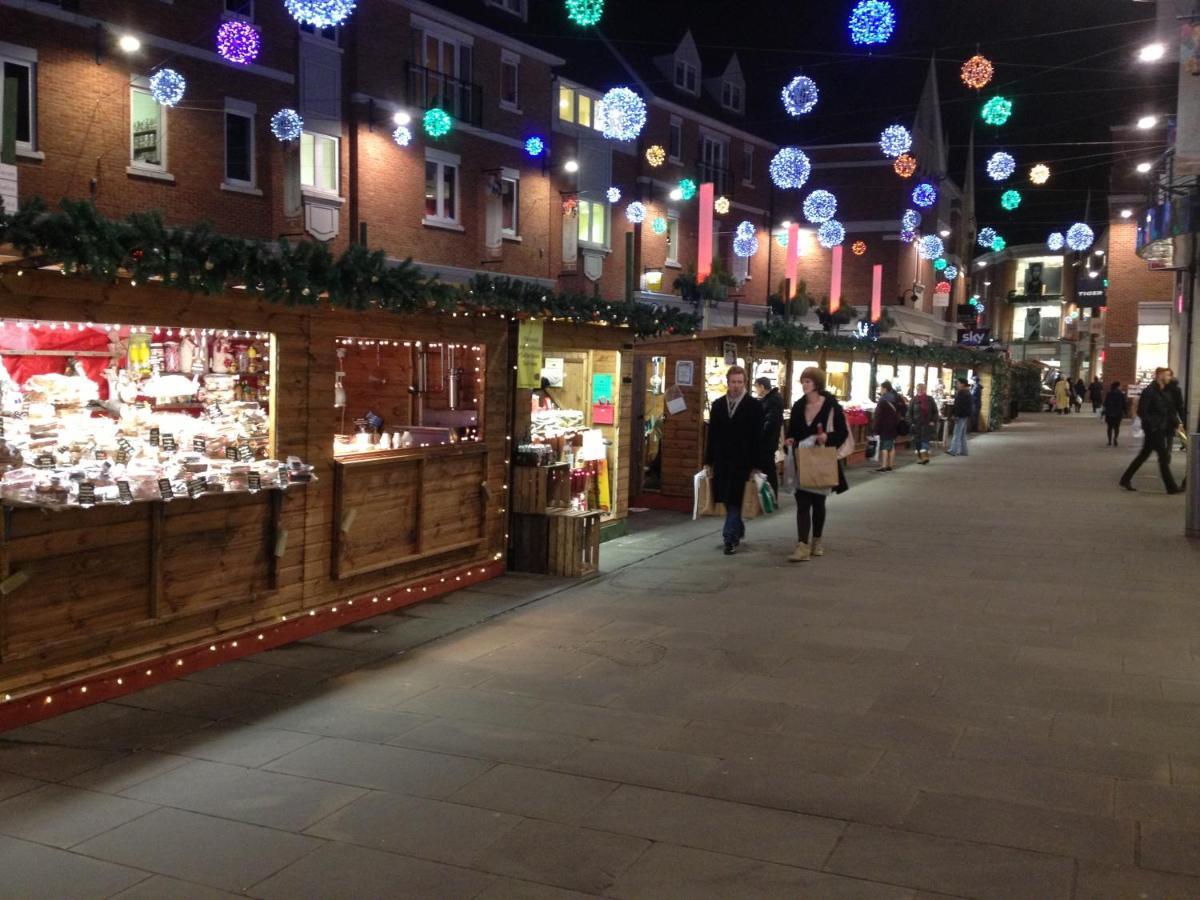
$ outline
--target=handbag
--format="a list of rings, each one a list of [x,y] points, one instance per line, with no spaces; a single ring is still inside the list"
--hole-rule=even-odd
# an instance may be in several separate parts
[[[813,489],[836,488],[839,483],[839,458],[840,448],[813,446],[815,447],[796,447],[794,454],[797,472],[797,486],[801,489]]]
[[[848,459],[855,451],[856,447],[853,434],[848,425],[847,428],[847,437],[840,446],[836,448],[836,459]],[[833,429],[834,418],[834,410],[832,407],[827,421],[826,434],[831,433]]]
[[[898,436],[908,436],[911,430],[909,420],[902,418],[897,421],[896,432]]]

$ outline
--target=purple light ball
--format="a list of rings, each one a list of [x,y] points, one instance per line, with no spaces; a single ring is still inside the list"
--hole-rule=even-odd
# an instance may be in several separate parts
[[[240,65],[250,65],[258,56],[261,49],[261,35],[254,25],[240,19],[229,19],[222,23],[218,30],[216,42],[219,54],[228,61]]]

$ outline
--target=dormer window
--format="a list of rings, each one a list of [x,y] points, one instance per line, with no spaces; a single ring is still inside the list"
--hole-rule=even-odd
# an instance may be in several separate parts
[[[524,20],[526,19],[526,0],[487,0],[488,5],[499,8],[516,16]]]
[[[741,85],[735,83],[730,81],[724,81],[722,87],[722,105],[727,109],[737,112],[743,112],[743,91]]]
[[[675,60],[674,79],[674,83],[676,87],[691,93],[697,93],[697,84],[698,74],[695,66],[683,60]]]

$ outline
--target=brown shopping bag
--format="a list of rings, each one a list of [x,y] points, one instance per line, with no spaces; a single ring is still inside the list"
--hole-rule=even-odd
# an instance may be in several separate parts
[[[813,489],[836,488],[838,484],[838,449],[830,447],[797,447],[794,451],[797,473],[797,487],[804,489]]]
[[[714,502],[713,495],[712,479],[707,476],[703,469],[694,475],[694,501],[693,520],[703,516],[725,516],[725,504]]]
[[[760,515],[762,510],[758,494],[758,487],[752,475],[746,483],[744,487],[741,508],[741,515],[743,519],[751,519]]]

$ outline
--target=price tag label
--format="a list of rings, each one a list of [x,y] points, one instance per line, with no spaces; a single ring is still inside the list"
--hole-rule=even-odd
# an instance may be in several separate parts
[[[95,456],[96,460],[102,461],[108,459],[108,455],[107,451],[98,448],[95,452]]]
[[[174,492],[169,478],[163,478],[158,480],[158,484],[161,498],[165,501],[169,501],[175,498]]]
[[[238,460],[242,462],[249,462],[253,461],[254,457],[253,451],[248,443],[243,443],[238,446]]]
[[[131,504],[134,500],[130,484],[126,481],[117,481],[119,503],[126,505]]]
[[[206,481],[202,478],[193,478],[187,482],[187,491],[190,498],[195,499],[204,493],[206,489]]]
[[[227,460],[236,461],[238,460],[238,449],[234,446],[227,446],[225,450],[225,457]]]
[[[254,493],[260,491],[262,486],[261,477],[259,473],[253,472],[248,475],[248,488],[249,492]]]
[[[118,440],[118,445],[121,450],[125,451],[126,454],[131,455],[133,451],[133,446],[129,440],[123,437]]]
[[[156,427],[151,427],[149,434],[149,443],[153,446],[160,446],[161,442],[161,438],[160,429]]]
[[[91,483],[82,483],[79,488],[78,501],[80,506],[87,507],[94,506],[96,502],[95,485]]]
[[[128,464],[130,457],[129,452],[123,448],[117,450],[115,457],[117,464],[124,465]]]
[[[174,452],[178,449],[177,446],[175,436],[172,434],[167,434],[162,436],[162,449],[167,452]]]
[[[287,489],[289,483],[287,467],[281,465],[278,469],[278,480],[280,489]]]
[[[200,454],[205,454],[207,442],[205,438],[199,437],[193,439],[193,451]]]
[[[193,363],[191,368],[192,374],[204,374],[206,369],[203,359],[198,358]]]
[[[34,464],[36,468],[44,469],[53,468],[55,464],[55,459],[52,453],[41,453],[36,458]]]

